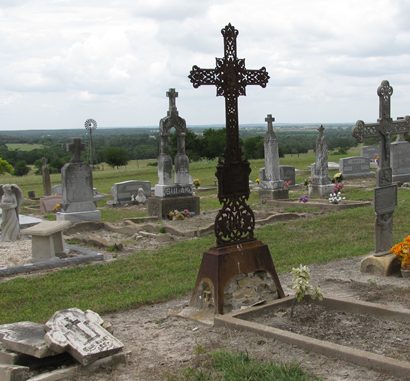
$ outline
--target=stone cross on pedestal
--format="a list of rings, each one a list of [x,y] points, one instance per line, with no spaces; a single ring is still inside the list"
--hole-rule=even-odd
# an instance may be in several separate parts
[[[178,92],[175,91],[175,88],[170,88],[169,91],[166,92],[166,96],[169,98],[169,111],[167,112],[168,116],[172,113],[170,112],[175,112],[178,114],[177,108],[176,105],[176,99],[178,96]]]
[[[266,120],[268,128],[268,132],[273,133],[274,133],[273,127],[273,123],[275,120],[275,118],[270,114],[268,114],[266,118],[265,117],[265,122]]]
[[[250,166],[248,161],[243,159],[239,142],[238,103],[238,97],[246,94],[246,85],[259,85],[265,88],[269,78],[265,66],[258,70],[250,70],[245,68],[245,59],[237,59],[236,42],[238,31],[230,23],[220,31],[224,39],[224,58],[216,58],[216,69],[202,69],[195,65],[190,72],[189,78],[193,84],[194,88],[204,85],[215,85],[217,89],[217,96],[225,96],[226,130],[226,145],[224,159],[218,163],[216,175],[218,179],[218,198],[223,207],[216,216],[215,225],[216,240],[218,245],[244,241],[253,240],[253,235],[255,220],[253,212],[246,202],[249,196],[249,182]]]
[[[81,141],[81,138],[74,138],[72,142],[68,145],[68,149],[73,155],[72,159],[70,161],[74,163],[77,162],[81,162],[81,153],[85,148],[85,143],[84,145]]]
[[[275,189],[283,187],[283,181],[280,181],[279,153],[278,141],[276,135],[273,129],[273,123],[275,120],[270,113],[265,119],[268,129],[264,138],[264,147],[265,169],[265,178],[261,180],[267,180],[270,184],[269,188]]]
[[[390,98],[393,93],[393,89],[387,80],[383,80],[378,88],[377,93],[379,97],[379,116],[377,123],[367,124],[360,120],[356,124],[353,130],[353,136],[361,143],[365,137],[378,137],[380,141],[380,165],[377,171],[377,178],[374,199],[374,203],[376,215],[375,242],[375,252],[383,255],[390,249],[393,243],[393,214],[397,201],[397,185],[392,183],[392,169],[390,165],[390,143],[392,134],[402,134],[410,131],[410,117],[407,116],[396,121],[393,121],[390,114],[391,110]]]

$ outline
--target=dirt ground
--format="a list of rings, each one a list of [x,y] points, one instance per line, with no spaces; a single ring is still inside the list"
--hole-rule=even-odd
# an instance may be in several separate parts
[[[293,361],[299,363],[303,369],[321,377],[325,380],[386,381],[398,381],[399,379],[383,373],[306,351],[270,338],[265,338],[252,333],[235,331],[204,325],[200,323],[173,316],[169,311],[187,306],[189,295],[183,298],[119,313],[109,314],[103,317],[114,325],[114,333],[132,353],[127,366],[121,366],[111,371],[104,369],[92,374],[85,373],[75,379],[82,381],[113,381],[133,381],[137,380],[150,381],[166,380],[166,374],[178,374],[182,369],[194,365],[197,348],[211,350],[222,348],[234,351],[247,351],[252,357],[283,362]],[[360,257],[321,265],[310,265],[313,283],[319,284],[325,295],[346,296],[364,300],[410,308],[410,280],[397,277],[380,277],[360,274],[359,269]],[[290,293],[291,277],[288,273],[279,276],[286,293]],[[366,325],[361,328],[366,331]]]

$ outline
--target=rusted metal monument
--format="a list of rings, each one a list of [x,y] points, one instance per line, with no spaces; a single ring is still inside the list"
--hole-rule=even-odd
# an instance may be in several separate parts
[[[194,88],[204,85],[215,85],[217,89],[217,96],[225,96],[226,130],[227,142],[224,155],[224,159],[219,161],[216,171],[216,176],[218,180],[218,198],[222,206],[216,217],[214,227],[217,246],[210,249],[204,253],[191,300],[191,305],[197,305],[204,283],[211,289],[214,299],[216,313],[223,314],[224,298],[224,288],[233,277],[238,274],[245,274],[258,271],[264,271],[270,274],[276,287],[279,298],[284,296],[268,247],[254,238],[255,218],[253,212],[247,203],[250,194],[249,183],[250,166],[248,161],[243,159],[239,143],[238,102],[238,97],[246,94],[246,85],[259,85],[264,88],[267,84],[269,77],[265,67],[258,70],[249,70],[245,68],[245,59],[237,59],[236,42],[238,31],[230,23],[220,31],[224,39],[224,58],[216,58],[216,67],[212,69],[202,69],[194,65],[189,76]]]
[[[391,136],[395,134],[402,134],[410,132],[410,115],[395,121],[391,118],[391,104],[390,99],[393,93],[393,89],[387,80],[383,80],[378,88],[377,93],[379,97],[379,116],[377,123],[367,124],[360,120],[356,122],[356,126],[353,130],[353,136],[361,143],[365,137],[378,137],[380,141],[379,151],[380,161],[380,166],[377,170],[376,177],[376,186],[374,196],[374,205],[376,217],[375,226],[375,254],[362,260],[361,269],[365,272],[378,272],[388,275],[393,271],[394,257],[389,251],[393,244],[393,216],[394,210],[397,204],[397,185],[392,183],[392,170],[390,162],[390,148]]]

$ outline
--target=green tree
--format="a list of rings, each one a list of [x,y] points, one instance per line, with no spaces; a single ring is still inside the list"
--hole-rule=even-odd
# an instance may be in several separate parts
[[[14,168],[14,175],[17,176],[22,176],[26,175],[30,171],[30,167],[28,167],[26,162],[23,160],[18,160],[15,165]]]
[[[128,152],[124,148],[118,147],[109,147],[104,150],[104,161],[108,164],[113,168],[115,167],[124,166],[128,164]]]
[[[13,166],[7,161],[1,158],[0,159],[0,175],[6,173],[13,173]]]

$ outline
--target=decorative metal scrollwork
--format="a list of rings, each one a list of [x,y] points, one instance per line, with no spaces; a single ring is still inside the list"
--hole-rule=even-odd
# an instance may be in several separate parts
[[[254,239],[255,218],[253,212],[246,202],[247,198],[245,195],[234,197],[227,197],[222,199],[222,209],[220,209],[216,217],[214,226],[217,243],[218,245],[222,245],[240,241],[248,241]]]

